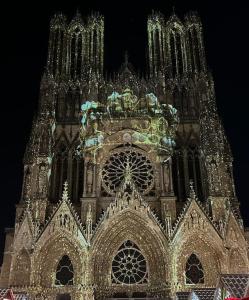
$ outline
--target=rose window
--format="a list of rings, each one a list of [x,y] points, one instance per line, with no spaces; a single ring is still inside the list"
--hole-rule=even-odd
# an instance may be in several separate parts
[[[147,283],[148,274],[147,271],[146,261],[144,257],[139,249],[134,243],[130,241],[125,241],[119,249],[113,260],[112,265],[112,283],[121,284],[138,284]]]
[[[102,168],[102,179],[103,185],[106,191],[114,196],[119,189],[126,176],[130,176],[133,182],[141,194],[145,194],[149,192],[153,187],[154,182],[153,169],[152,165],[149,159],[145,156],[143,152],[138,151],[138,149],[130,148],[132,149],[124,149],[113,152]]]

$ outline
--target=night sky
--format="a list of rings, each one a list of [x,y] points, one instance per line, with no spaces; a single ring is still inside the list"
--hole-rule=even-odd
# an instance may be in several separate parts
[[[203,23],[204,33],[204,39],[208,64],[213,74],[215,83],[218,109],[231,145],[234,158],[234,172],[237,195],[241,205],[241,209],[245,224],[249,227],[249,200],[247,194],[249,162],[249,146],[248,81],[248,47],[247,43],[248,35],[248,11],[245,6],[237,1],[230,5],[228,1],[178,1],[160,0],[146,1],[141,0],[125,1],[82,1],[77,2],[69,1],[67,5],[60,1],[58,5],[54,2],[49,5],[43,1],[32,1],[32,4],[21,1],[17,4],[9,1],[8,7],[1,11],[2,28],[1,41],[1,46],[5,53],[0,58],[1,70],[1,145],[0,149],[1,169],[0,250],[0,258],[3,248],[5,227],[13,227],[14,223],[15,205],[20,199],[22,180],[22,161],[27,141],[30,133],[32,118],[37,106],[40,80],[46,63],[49,28],[49,22],[54,13],[60,11],[72,18],[77,8],[85,15],[92,11],[98,11],[105,15],[105,62],[107,71],[117,70],[122,62],[125,51],[128,50],[130,62],[139,70],[144,70],[145,60],[145,49],[147,40],[146,27],[147,15],[151,13],[152,9],[161,11],[167,16],[171,14],[173,5],[177,15],[181,17],[190,10],[198,11]]]

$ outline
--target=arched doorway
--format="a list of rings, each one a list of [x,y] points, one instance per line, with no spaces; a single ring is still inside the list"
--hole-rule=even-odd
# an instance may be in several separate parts
[[[140,211],[131,209],[128,209],[113,217],[116,219],[109,219],[103,228],[99,227],[99,231],[94,240],[92,250],[93,255],[92,260],[93,280],[96,287],[96,299],[139,298],[151,298],[155,297],[160,298],[160,295],[167,296],[169,291],[165,284],[169,279],[167,247],[163,241],[163,237],[159,227],[157,228],[154,223],[145,210]],[[114,221],[117,226],[112,226]]]

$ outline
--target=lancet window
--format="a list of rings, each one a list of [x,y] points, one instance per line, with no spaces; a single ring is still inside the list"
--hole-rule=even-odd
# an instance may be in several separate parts
[[[191,179],[194,184],[195,191],[200,201],[203,199],[203,193],[202,176],[200,162],[200,156],[199,152],[198,147],[193,145],[194,146],[189,146],[185,148],[176,148],[174,153],[173,160],[173,177],[174,191],[179,201],[185,201],[189,194],[189,183]]]
[[[184,44],[182,34],[179,30],[171,30],[169,34],[169,41],[170,53],[171,63],[170,61],[171,67],[171,72],[173,77],[175,77],[183,74],[185,66],[184,61],[185,61]]]
[[[83,62],[84,53],[83,48],[83,31],[78,27],[74,29],[73,33],[71,33],[70,45],[69,50],[70,48],[70,73],[71,79],[79,78],[82,76]]]
[[[53,159],[52,173],[51,180],[51,200],[57,202],[61,198],[63,187],[64,182],[67,180],[68,160],[68,150],[66,145],[63,141],[57,149],[56,153]]]
[[[192,26],[193,27],[190,27],[187,34],[189,47],[189,51],[191,67],[191,69],[194,73],[194,71],[199,72],[201,69],[200,51],[200,47],[198,35],[198,31],[197,31],[196,27]]]
[[[56,28],[54,32],[52,34],[52,44],[51,61],[52,72],[54,76],[55,75],[59,74],[62,72],[63,64],[63,57],[64,37],[64,32],[62,28]]]

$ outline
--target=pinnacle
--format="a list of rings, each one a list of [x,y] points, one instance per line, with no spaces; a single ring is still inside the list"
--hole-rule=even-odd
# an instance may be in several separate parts
[[[64,201],[68,201],[68,183],[69,182],[65,181],[64,186],[62,197],[63,202]]]
[[[195,193],[193,180],[191,180],[189,181],[190,189],[190,198],[191,200],[196,199],[196,193]]]

